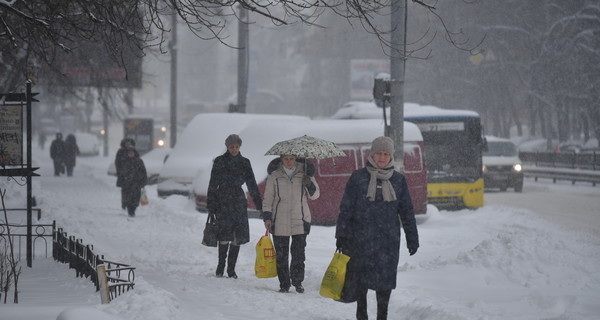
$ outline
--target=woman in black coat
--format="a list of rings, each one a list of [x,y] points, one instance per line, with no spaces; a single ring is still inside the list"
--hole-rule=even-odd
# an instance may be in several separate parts
[[[134,217],[136,208],[140,205],[141,189],[146,185],[147,179],[147,172],[143,161],[136,150],[132,148],[127,148],[126,153],[127,157],[123,159],[119,172],[119,176],[118,178],[120,182],[122,202],[122,206],[126,208],[130,217]]]
[[[62,133],[56,133],[56,139],[52,141],[50,148],[50,155],[53,161],[54,169],[54,175],[57,176],[64,172],[64,142],[62,139]]]
[[[217,238],[219,242],[218,264],[216,271],[216,277],[222,277],[224,272],[226,259],[227,259],[227,273],[230,278],[237,278],[235,267],[239,250],[241,245],[249,242],[249,228],[247,210],[247,200],[242,185],[245,183],[253,200],[257,210],[262,211],[262,201],[251,165],[250,161],[239,153],[242,141],[238,135],[233,134],[226,137],[225,144],[228,151],[214,159],[207,195],[207,208],[210,214],[215,215],[219,231]]]
[[[401,224],[405,234],[409,254],[413,255],[419,247],[418,233],[411,200],[405,177],[401,173],[394,170],[393,163],[394,143],[389,137],[378,137],[373,141],[367,166],[353,172],[347,184],[340,206],[340,211],[336,228],[337,247],[350,257],[346,280],[355,278],[357,305],[356,319],[367,319],[367,289],[376,291],[378,320],[387,319],[388,307],[391,292],[396,286],[396,279],[399,256],[401,232]]]
[[[67,176],[73,176],[73,169],[76,164],[76,157],[81,153],[76,142],[76,138],[73,134],[69,134],[66,138],[64,144],[64,163],[66,167]]]

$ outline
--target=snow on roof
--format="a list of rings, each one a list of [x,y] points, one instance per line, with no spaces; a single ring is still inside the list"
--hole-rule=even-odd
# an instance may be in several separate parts
[[[485,137],[488,142],[512,142],[511,140],[504,138],[488,135],[485,136]]]
[[[408,102],[404,104],[404,119],[417,118],[422,118],[440,116],[475,117],[479,117],[478,113],[470,110],[444,109],[435,106],[425,105],[421,105]],[[383,109],[377,107],[374,102],[357,101],[353,101],[347,103],[334,114],[330,119],[383,119]],[[386,116],[389,120],[390,113],[389,108],[386,108]]]

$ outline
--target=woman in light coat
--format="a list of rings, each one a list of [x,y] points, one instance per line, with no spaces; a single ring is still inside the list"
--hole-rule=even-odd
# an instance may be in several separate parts
[[[281,155],[281,163],[275,165],[275,170],[269,173],[266,185],[263,202],[263,212],[262,217],[265,223],[265,227],[272,233],[276,255],[278,277],[280,284],[280,293],[288,292],[292,284],[298,293],[304,293],[302,282],[304,278],[306,237],[310,231],[311,217],[307,199],[313,200],[318,198],[320,193],[318,184],[313,176],[315,167],[308,169],[310,162],[296,161],[297,157],[293,155]],[[291,252],[291,264],[287,262]]]

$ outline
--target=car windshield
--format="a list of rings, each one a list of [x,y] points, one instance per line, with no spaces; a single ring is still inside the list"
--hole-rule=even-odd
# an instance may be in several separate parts
[[[517,150],[515,146],[512,142],[488,141],[488,150],[482,154],[485,156],[517,156]]]

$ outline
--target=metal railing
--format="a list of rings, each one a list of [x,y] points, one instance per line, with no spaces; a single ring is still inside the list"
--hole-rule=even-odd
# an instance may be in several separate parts
[[[77,239],[73,236],[69,236],[60,228],[54,232],[53,245],[53,256],[56,261],[69,264],[69,268],[75,269],[78,277],[90,278],[99,292],[101,284],[98,279],[97,267],[100,265],[106,265],[107,280],[111,299],[115,298],[123,293],[133,289],[135,284],[135,267],[122,263],[105,260],[103,256],[94,253],[92,245],[85,245],[81,239]]]
[[[27,224],[7,223],[3,220],[0,220],[0,245],[7,249],[8,243],[8,229],[10,229],[10,236],[18,257],[22,257],[26,249],[27,229]],[[32,224],[32,255],[34,259],[36,256],[36,248],[44,248],[44,257],[48,258],[48,242],[53,236],[56,226],[54,221],[52,224]],[[16,209],[6,209],[13,211]]]
[[[582,182],[592,183],[593,186],[600,182],[600,153],[596,152],[588,153],[562,152],[520,152],[519,157],[523,163],[527,164],[524,171],[524,176],[534,178],[536,182],[540,178],[552,179],[554,183],[561,180],[571,181],[571,183]]]
[[[600,152],[581,153],[571,152],[519,152],[519,158],[524,162],[533,164],[538,167],[569,168],[573,169],[594,170],[600,170]]]

